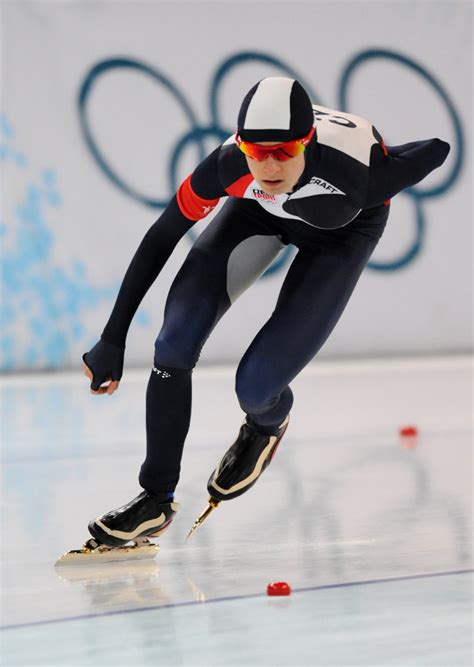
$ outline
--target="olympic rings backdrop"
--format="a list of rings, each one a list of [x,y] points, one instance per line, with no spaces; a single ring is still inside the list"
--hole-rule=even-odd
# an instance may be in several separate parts
[[[289,2],[272,5],[270,19],[266,3],[101,3],[11,3],[6,6],[4,103],[0,117],[0,158],[6,187],[0,222],[3,278],[0,364],[6,370],[79,365],[82,353],[96,341],[108,317],[123,274],[141,238],[193,167],[233,131],[242,95],[262,76],[279,73],[300,79],[315,102],[368,117],[391,145],[436,135],[452,143],[448,162],[428,179],[394,198],[388,227],[342,319],[320,356],[387,355],[466,351],[470,346],[471,261],[470,164],[466,156],[471,137],[470,36],[467,2],[413,3],[409,7],[396,2],[374,3]],[[203,354],[204,361],[234,361],[241,355],[269,314],[295,250],[289,245],[261,279],[235,305],[213,334]],[[212,215],[183,239],[137,314],[128,340],[127,362],[149,364],[170,283],[195,238],[212,219]],[[291,40],[285,29],[299,12],[305,15]]]

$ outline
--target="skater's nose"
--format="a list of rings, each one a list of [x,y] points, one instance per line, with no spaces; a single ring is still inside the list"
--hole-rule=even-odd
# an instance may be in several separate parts
[[[275,157],[271,155],[267,155],[263,162],[263,171],[265,175],[269,176],[273,176],[281,171],[281,163]]]

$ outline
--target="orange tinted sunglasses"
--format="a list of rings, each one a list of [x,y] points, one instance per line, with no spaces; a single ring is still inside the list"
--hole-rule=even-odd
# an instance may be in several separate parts
[[[280,161],[285,161],[302,154],[313,136],[315,131],[313,126],[310,131],[305,137],[298,139],[269,146],[262,146],[262,145],[242,140],[239,136],[237,131],[235,137],[236,143],[241,151],[249,157],[258,161],[263,161],[269,154]]]

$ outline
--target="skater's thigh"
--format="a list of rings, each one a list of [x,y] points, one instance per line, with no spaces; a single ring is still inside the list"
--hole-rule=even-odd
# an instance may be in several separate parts
[[[198,287],[212,285],[225,294],[230,304],[252,284],[256,281],[285,246],[278,235],[262,224],[257,203],[236,199],[229,199],[222,210],[199,237],[193,246],[186,261],[177,277],[176,282],[180,282],[184,275],[191,270],[197,279]]]
[[[239,386],[247,384],[256,377],[267,386],[269,392],[281,392],[318,352],[329,336],[341,316],[367,262],[377,243],[376,238],[365,234],[354,235],[348,232],[328,235],[320,247],[302,248],[294,259],[283,284],[273,313],[252,342],[239,365],[237,376]]]
[[[157,348],[163,350],[165,344],[175,346],[178,336],[182,346],[186,347],[188,360],[196,360],[201,347],[218,321],[238,296],[258,278],[275,258],[284,246],[280,238],[263,227],[257,217],[252,217],[252,209],[241,205],[239,200],[230,200],[195,242],[172,285],[166,302],[164,322],[157,340]]]

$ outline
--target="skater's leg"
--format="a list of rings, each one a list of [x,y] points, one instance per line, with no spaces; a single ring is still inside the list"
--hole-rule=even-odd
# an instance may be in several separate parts
[[[246,204],[229,202],[195,243],[174,282],[167,300],[164,323],[156,343],[154,365],[148,384],[146,403],[147,455],[140,473],[140,483],[145,490],[129,503],[89,523],[89,531],[99,542],[117,547],[138,536],[161,534],[169,525],[179,506],[173,502],[173,493],[178,480],[183,446],[188,429],[191,410],[191,374],[203,345],[216,323],[242,291],[261,275],[283,246],[279,238],[260,225],[257,217],[248,214]]]
[[[183,444],[188,432],[191,414],[192,386],[192,369],[165,366],[155,361],[148,383],[146,394],[146,415],[147,457],[141,468],[139,480],[141,486],[164,500],[172,498],[178,481]],[[155,443],[163,443],[161,447]]]
[[[250,345],[239,366],[236,379],[236,389],[241,407],[247,414],[246,423],[242,426],[238,437],[211,475],[208,484],[209,493],[215,500],[227,500],[242,494],[253,485],[271,460],[286,428],[293,397],[289,383],[315,355],[324,343],[339,319],[362,272],[382,233],[389,212],[385,209],[367,220],[361,215],[358,226],[326,233],[320,237],[321,246],[301,249],[288,271],[273,314]]]
[[[283,247],[279,238],[259,226],[253,215],[249,215],[247,207],[231,200],[209,225],[194,245],[173,283],[167,301],[163,326],[156,341],[154,367],[148,384],[146,405],[147,453],[140,474],[140,483],[143,488],[164,498],[173,493],[178,481],[183,447],[188,430],[191,412],[191,380],[192,370],[198,360],[201,349],[217,322],[240,294],[261,275]]]
[[[237,371],[236,390],[241,406],[254,426],[262,432],[271,432],[279,426],[289,411],[293,399],[289,384],[317,353],[325,342],[337,323],[384,229],[388,215],[388,207],[384,206],[360,216],[346,227],[322,234],[320,246],[301,249],[289,269],[272,316],[257,335],[244,355]]]

